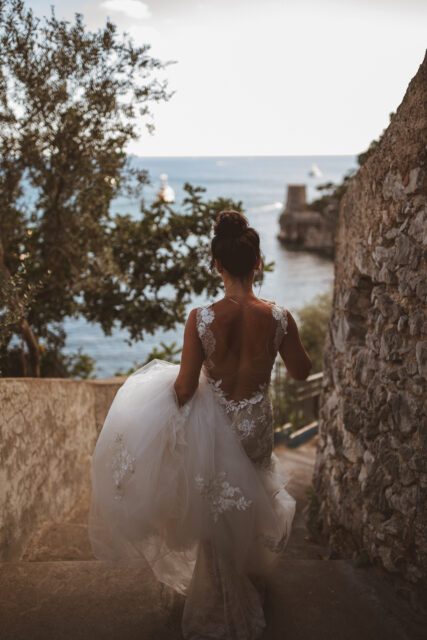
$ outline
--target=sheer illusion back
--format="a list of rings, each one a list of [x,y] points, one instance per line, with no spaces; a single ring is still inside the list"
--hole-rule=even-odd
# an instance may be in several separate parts
[[[287,331],[287,311],[275,303],[256,298],[242,303],[228,296],[216,303],[205,305],[197,309],[197,331],[202,344],[205,357],[203,365],[203,372],[230,418],[233,429],[238,436],[248,456],[256,464],[267,468],[270,464],[273,445],[273,433],[271,428],[272,410],[268,389],[273,365],[282,340]]]
[[[273,302],[256,299],[249,302],[241,303],[230,296],[218,302],[197,308],[197,327],[205,355],[204,372],[212,380],[230,401],[238,401],[249,399],[269,383],[273,364],[282,339],[287,330],[287,311]]]

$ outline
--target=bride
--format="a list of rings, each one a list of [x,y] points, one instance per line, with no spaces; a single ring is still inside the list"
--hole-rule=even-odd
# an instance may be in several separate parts
[[[159,581],[186,596],[181,628],[185,639],[252,640],[261,637],[265,624],[263,605],[265,578],[288,542],[295,511],[295,500],[285,489],[287,479],[279,472],[273,448],[272,404],[269,395],[270,375],[278,352],[292,376],[300,380],[307,378],[312,362],[302,346],[294,318],[283,306],[254,296],[252,286],[255,270],[262,267],[259,236],[240,212],[223,210],[218,216],[211,245],[212,263],[223,279],[225,291],[223,299],[191,310],[186,323],[180,366],[155,359],[132,374],[118,391],[98,439],[92,461],[92,495],[89,530],[93,553],[99,560],[148,564]]]

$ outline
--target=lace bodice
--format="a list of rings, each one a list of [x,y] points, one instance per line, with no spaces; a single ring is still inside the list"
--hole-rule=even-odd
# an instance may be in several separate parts
[[[203,365],[203,373],[214,391],[218,401],[230,417],[231,425],[252,461],[263,466],[269,466],[273,446],[272,409],[269,393],[269,385],[272,366],[283,338],[287,331],[288,322],[286,309],[273,302],[271,306],[271,313],[274,321],[271,334],[257,335],[256,338],[261,346],[260,350],[261,354],[265,353],[262,364],[265,372],[264,379],[260,381],[253,392],[242,398],[235,399],[230,397],[224,390],[222,377],[215,376],[221,368],[216,361],[215,354],[217,342],[212,324],[216,318],[213,303],[202,306],[197,309],[196,319],[197,331],[202,344],[205,359]],[[240,376],[237,372],[229,375],[229,378]],[[257,364],[255,360],[252,367],[256,368]],[[265,343],[265,350],[262,349],[262,343]],[[217,327],[217,331],[222,329]]]
[[[212,325],[215,319],[215,313],[213,304],[207,304],[197,309],[196,319],[197,331],[202,344],[205,358],[203,365],[204,372],[209,379],[215,386],[222,398],[222,403],[227,407],[242,407],[249,403],[254,403],[254,396],[258,397],[260,392],[263,391],[263,387],[268,386],[273,362],[284,336],[287,332],[288,321],[286,309],[273,302],[270,305],[272,317],[274,318],[274,335],[272,341],[273,353],[270,353],[270,361],[267,368],[267,374],[264,381],[259,384],[255,393],[249,397],[237,400],[227,399],[226,395],[222,388],[222,379],[212,374],[212,370],[216,368],[215,357],[216,340]],[[270,336],[257,335],[256,340],[267,344],[270,340]]]

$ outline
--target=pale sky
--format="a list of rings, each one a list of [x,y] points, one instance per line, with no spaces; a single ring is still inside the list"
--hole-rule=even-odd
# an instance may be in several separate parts
[[[33,0],[28,3],[37,15],[48,14],[53,3],[59,18],[71,18],[74,12],[82,13],[89,28],[101,28],[107,16],[123,31],[128,31],[138,44],[151,43],[153,56],[178,62],[165,70],[170,88],[176,92],[169,102],[153,106],[156,130],[153,136],[142,130],[141,139],[127,150],[142,156],[286,155],[359,154],[388,125],[390,112],[395,111],[425,55],[427,44],[427,0],[148,0],[144,2],[137,0]]]

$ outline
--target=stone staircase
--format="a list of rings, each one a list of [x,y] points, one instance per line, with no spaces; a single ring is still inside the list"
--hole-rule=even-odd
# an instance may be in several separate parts
[[[93,559],[87,535],[87,515],[89,496],[88,491],[79,501],[63,522],[47,523],[37,531],[28,544],[20,561],[0,564],[0,640],[177,640],[181,638],[180,621],[184,598],[157,583],[147,568],[111,568]],[[315,450],[315,439],[297,449],[276,448],[276,452],[291,478],[288,489],[297,500],[297,509],[291,538],[285,553],[271,579],[266,606],[267,628],[264,640],[383,640],[420,640],[425,637],[426,618],[414,612],[406,601],[396,594],[390,583],[375,568],[355,568],[349,560],[331,559],[328,548],[310,541],[305,524],[307,489],[311,482]]]

